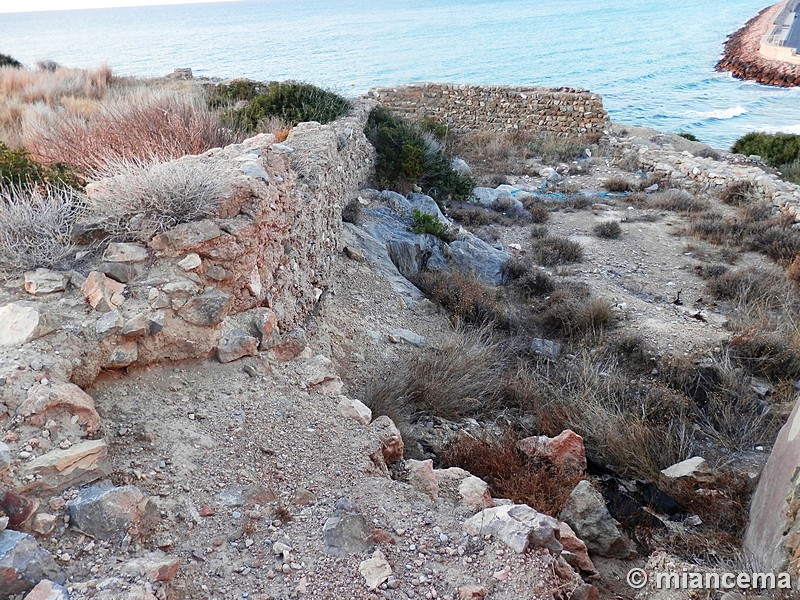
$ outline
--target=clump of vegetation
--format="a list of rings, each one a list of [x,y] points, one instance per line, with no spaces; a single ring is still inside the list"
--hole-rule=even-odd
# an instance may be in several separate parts
[[[414,278],[413,282],[433,300],[451,312],[456,320],[472,325],[505,324],[507,319],[505,309],[498,299],[497,290],[491,286],[478,279],[474,274],[460,271],[447,272],[443,271],[423,271]]]
[[[460,467],[487,482],[493,497],[509,498],[516,503],[526,504],[538,511],[556,518],[564,507],[571,492],[581,479],[581,475],[554,464],[547,459],[529,457],[517,447],[518,438],[514,432],[508,431],[499,437],[478,439],[466,434],[459,435],[442,450],[441,458],[446,466]]]
[[[249,101],[254,99],[259,95],[264,93],[269,87],[265,84],[247,79],[236,79],[229,82],[216,84],[206,87],[206,95],[209,108],[221,109],[228,108],[234,105],[238,102]]]
[[[563,137],[552,135],[540,135],[528,143],[528,150],[535,155],[540,156],[543,162],[547,164],[557,164],[561,162],[570,161],[574,160],[582,156],[585,151],[588,144],[586,140],[570,137]]]
[[[264,93],[254,95],[247,105],[235,112],[234,121],[250,131],[256,130],[263,123],[272,118],[278,118],[293,127],[300,122],[316,121],[320,123],[328,123],[344,115],[350,108],[350,102],[338,94],[306,83],[282,82],[271,83]]]
[[[553,266],[563,264],[579,262],[583,259],[583,247],[578,243],[563,237],[543,237],[532,240],[532,244],[530,254],[534,261],[543,266]]]
[[[68,167],[60,163],[56,163],[46,166],[35,161],[25,149],[10,149],[0,141],[0,185],[8,185],[17,186],[46,184],[74,187],[79,187],[79,177]]]
[[[748,180],[741,180],[730,184],[721,190],[719,197],[722,202],[736,206],[740,206],[750,204],[758,201],[762,197],[757,191],[754,184]]]
[[[377,151],[376,168],[376,182],[378,186],[397,190],[405,194],[418,185],[441,205],[445,200],[465,200],[469,198],[475,185],[471,178],[456,171],[452,168],[450,159],[444,150],[442,142],[429,133],[425,133],[418,127],[398,118],[382,107],[371,110],[365,130],[366,135]]]
[[[529,203],[525,206],[530,216],[530,219],[533,223],[540,224],[547,222],[550,217],[550,210],[545,203],[538,201],[539,202]]]
[[[426,213],[414,207],[412,214],[413,223],[412,232],[419,234],[428,234],[433,235],[446,243],[450,243],[456,239],[456,232],[451,227],[439,220],[437,216]]]
[[[70,233],[77,216],[85,205],[85,197],[75,190],[67,187],[19,185],[9,184],[0,186],[0,271],[6,272],[21,271],[42,267],[56,267],[75,250]]]
[[[466,227],[474,228],[492,224],[492,223],[501,222],[504,220],[503,216],[483,207],[476,207],[463,206],[459,207],[451,207],[448,214],[453,219],[457,221]]]
[[[89,213],[104,223],[103,228],[116,238],[137,240],[147,242],[155,235],[180,224],[214,215],[220,202],[231,190],[236,173],[229,166],[219,161],[179,160],[164,162],[157,159],[145,160],[126,160],[106,163],[105,167],[95,173],[95,179],[104,181],[92,195],[88,207]]]
[[[593,228],[594,234],[598,237],[608,239],[617,239],[621,237],[622,233],[622,229],[618,221],[607,221],[596,224]]]
[[[481,131],[471,132],[449,137],[448,142],[456,153],[464,158],[476,172],[490,179],[493,186],[505,183],[505,174],[509,173],[528,174],[528,167],[525,162],[534,155],[528,147],[529,143],[537,137],[533,134],[518,130],[512,131]]]
[[[0,68],[8,68],[21,69],[23,66],[21,62],[8,55],[0,53]]]
[[[613,322],[613,313],[611,305],[606,299],[598,298],[584,297],[567,289],[561,289],[553,293],[547,301],[540,316],[541,323],[550,332],[569,338],[579,337],[585,335],[596,335]]]
[[[549,234],[547,226],[543,225],[533,225],[529,230],[530,237],[534,240],[543,238],[548,237]]]
[[[709,208],[709,204],[707,200],[699,198],[684,190],[670,189],[647,196],[647,204],[656,208],[678,212],[684,212],[688,213],[701,212]]]
[[[223,127],[218,113],[208,108],[201,96],[172,90],[148,89],[131,89],[108,102],[102,103],[97,110],[87,117],[77,113],[57,114],[51,111],[29,121],[25,144],[35,159],[47,164],[59,162],[89,172],[114,162],[123,160],[144,161],[157,157],[163,160],[178,158],[188,154],[200,154],[211,148],[224,146],[242,140],[241,132]]]
[[[678,135],[683,138],[689,141],[695,142],[699,142],[699,140],[694,134],[687,132],[678,132]]]
[[[769,165],[783,172],[784,178],[795,183],[800,183],[800,177],[798,177],[798,167],[800,163],[800,136],[789,134],[771,134],[755,132],[751,132],[738,139],[731,148],[732,152],[748,155],[758,155]]]
[[[342,210],[342,221],[345,222],[358,225],[361,221],[361,216],[362,206],[358,199],[352,199]]]
[[[417,351],[408,358],[402,368],[394,369],[367,391],[366,401],[375,415],[397,416],[400,422],[413,420],[423,413],[454,420],[482,413],[487,414],[496,405],[505,363],[499,344],[493,340],[486,329],[471,330],[455,330],[434,348],[424,348]]]
[[[603,187],[609,192],[616,193],[622,193],[632,191],[634,186],[628,179],[620,176],[615,176],[607,178],[603,183]]]

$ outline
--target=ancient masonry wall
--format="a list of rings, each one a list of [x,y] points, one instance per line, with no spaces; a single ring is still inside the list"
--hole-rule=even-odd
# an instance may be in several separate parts
[[[284,143],[276,143],[273,135],[263,134],[235,145],[178,160],[223,163],[235,176],[234,188],[212,218],[183,224],[140,244],[114,243],[76,271],[37,270],[10,278],[0,290],[0,426],[14,423],[21,441],[39,435],[42,423],[65,414],[63,433],[72,439],[60,448],[44,437],[29,460],[0,461],[0,488],[35,494],[53,493],[103,477],[107,448],[92,398],[85,392],[101,371],[137,367],[159,362],[218,356],[223,362],[269,350],[277,360],[290,360],[304,349],[303,325],[328,284],[341,226],[341,210],[373,172],[374,150],[362,132],[371,102],[361,101],[350,115],[331,124],[304,123],[295,128]],[[22,441],[0,445],[0,451],[18,455]]]
[[[609,121],[600,96],[585,90],[568,88],[512,87],[439,84],[423,83],[391,88],[379,88],[371,90],[368,95],[392,111],[407,118],[418,119],[427,116],[449,126],[456,133],[479,131],[501,131],[513,129],[551,134],[565,137],[601,133]]]

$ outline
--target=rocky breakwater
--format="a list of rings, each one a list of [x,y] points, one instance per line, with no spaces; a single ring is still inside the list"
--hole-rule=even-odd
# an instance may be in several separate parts
[[[361,104],[346,117],[328,125],[301,123],[281,145],[270,135],[259,135],[236,145],[179,160],[222,164],[234,172],[232,189],[212,217],[179,225],[140,243],[116,242],[88,254],[74,271],[40,269],[7,277],[0,296],[0,599],[29,590],[47,578],[49,597],[58,597],[65,576],[51,553],[39,542],[51,539],[68,522],[99,542],[129,544],[147,537],[159,517],[148,497],[134,486],[116,487],[104,480],[110,475],[107,440],[92,397],[84,391],[102,371],[215,355],[223,362],[266,350],[278,362],[298,356],[305,346],[302,325],[326,287],[338,241],[341,207],[371,172],[373,151],[362,132],[369,106]],[[158,553],[140,558],[130,569],[158,588],[175,576],[179,562]],[[90,198],[102,181],[86,191]],[[101,480],[93,488],[76,489]]]
[[[764,9],[740,29],[729,37],[725,43],[723,55],[716,66],[717,70],[731,72],[733,76],[739,79],[755,81],[759,83],[784,87],[792,87],[800,85],[800,65],[767,58],[760,52],[762,40],[768,33],[781,9],[786,3],[782,2]]]

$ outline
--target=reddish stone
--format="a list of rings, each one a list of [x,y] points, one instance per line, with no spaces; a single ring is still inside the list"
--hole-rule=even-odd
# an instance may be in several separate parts
[[[566,430],[554,438],[549,438],[545,436],[535,436],[523,439],[518,442],[518,448],[529,456],[541,456],[547,458],[554,464],[572,472],[581,473],[585,471],[587,465],[583,438],[571,430]]]
[[[216,514],[215,510],[210,507],[206,504],[202,504],[201,509],[200,507],[199,513],[201,517],[210,517],[215,515]]]
[[[27,396],[26,400],[19,406],[17,413],[22,416],[27,417],[30,423],[36,426],[41,426],[56,414],[65,413],[71,417],[77,416],[79,424],[85,427],[87,435],[99,431],[101,420],[95,409],[95,404],[92,398],[77,386],[71,383],[58,383],[49,385],[40,385],[32,387]]]
[[[396,545],[396,541],[392,535],[384,530],[382,529],[376,528],[372,530],[370,540],[371,538],[372,543],[377,545],[382,544],[389,544]]]

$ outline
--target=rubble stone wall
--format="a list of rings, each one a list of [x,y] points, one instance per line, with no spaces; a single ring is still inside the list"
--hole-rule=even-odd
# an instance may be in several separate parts
[[[368,95],[392,111],[408,118],[417,119],[427,116],[449,126],[456,133],[479,131],[500,131],[511,129],[552,134],[564,137],[600,133],[608,123],[608,116],[598,95],[585,90],[569,88],[513,87],[421,83],[392,88],[379,88],[371,90]]]
[[[103,463],[106,452],[92,398],[85,392],[101,371],[143,366],[157,362],[205,358],[215,353],[224,362],[263,351],[272,352],[279,361],[295,357],[304,347],[302,326],[328,284],[341,226],[341,210],[372,173],[375,152],[362,132],[371,103],[362,100],[349,115],[329,125],[310,123],[298,125],[283,144],[264,133],[236,145],[178,159],[207,165],[217,161],[232,170],[234,185],[213,217],[176,226],[143,243],[110,243],[70,271],[40,269],[8,278],[0,289],[0,424],[14,424],[22,441],[36,435],[41,424],[56,418],[72,446],[53,447],[50,438],[43,439],[27,461],[0,462],[0,487],[35,493],[51,492],[97,479],[106,472]],[[84,466],[68,470],[68,476],[53,478],[51,470],[66,463]],[[14,444],[10,450],[15,457],[20,449]]]

